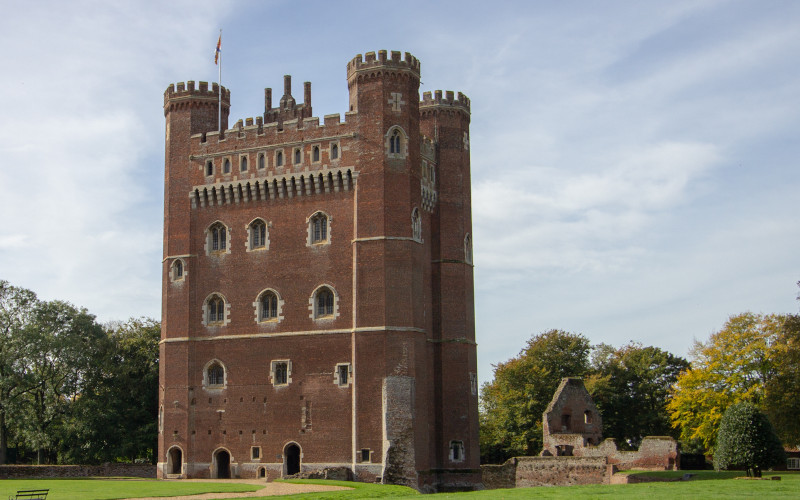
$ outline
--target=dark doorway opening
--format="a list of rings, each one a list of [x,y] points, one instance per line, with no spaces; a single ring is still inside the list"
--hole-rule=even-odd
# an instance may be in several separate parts
[[[300,472],[300,449],[297,444],[291,443],[284,448],[284,456],[286,475],[293,475]]]
[[[230,456],[228,452],[224,450],[220,450],[215,454],[216,472],[216,478],[223,478],[227,479],[231,477],[230,470]]]
[[[169,450],[168,461],[168,468],[169,474],[181,474],[182,464],[182,452],[180,448],[173,448]]]

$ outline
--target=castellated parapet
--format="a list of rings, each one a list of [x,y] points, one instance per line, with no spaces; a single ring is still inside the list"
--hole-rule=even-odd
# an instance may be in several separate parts
[[[163,97],[166,122],[165,201],[158,477],[191,478],[277,478],[291,475],[344,476],[358,480],[405,484],[426,492],[480,485],[469,170],[469,101],[448,91],[426,106],[419,98],[420,62],[408,53],[377,51],[347,62],[349,106],[344,114],[312,115],[310,81],[303,84],[303,103],[293,97],[290,75],[284,76],[284,92],[274,107],[272,89],[265,88],[263,107],[228,125],[231,92],[222,88],[222,127],[219,123],[219,86],[190,82],[169,86]]]

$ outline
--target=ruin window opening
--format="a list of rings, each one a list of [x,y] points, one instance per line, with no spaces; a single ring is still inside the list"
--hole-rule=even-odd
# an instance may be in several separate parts
[[[367,463],[371,462],[371,450],[366,448],[365,449],[361,449],[361,462],[363,462]]]
[[[566,431],[570,430],[570,421],[571,419],[569,414],[562,415],[561,422],[562,431]]]
[[[592,415],[590,411],[588,410],[587,409],[584,413],[584,423],[587,424],[592,424]]]

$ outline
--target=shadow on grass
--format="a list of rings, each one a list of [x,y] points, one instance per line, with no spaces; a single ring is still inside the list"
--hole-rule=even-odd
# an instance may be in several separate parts
[[[746,477],[746,471],[726,471],[704,470],[678,470],[676,471],[620,471],[626,474],[640,478],[644,478],[648,477],[663,480],[673,479],[676,480],[681,480],[685,475],[690,474],[689,481],[708,480],[718,480],[733,479],[742,477]],[[784,475],[788,473],[784,472],[764,472],[764,478],[775,475]]]

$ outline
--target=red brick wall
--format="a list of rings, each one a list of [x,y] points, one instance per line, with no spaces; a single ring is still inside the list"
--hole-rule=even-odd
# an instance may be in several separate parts
[[[282,475],[284,446],[293,441],[301,447],[303,470],[320,470],[332,466],[352,467],[357,478],[372,480],[387,472],[386,456],[399,457],[397,481],[419,487],[478,482],[477,397],[471,393],[469,373],[476,373],[472,267],[464,261],[463,238],[471,229],[469,155],[461,139],[469,124],[468,101],[423,102],[428,118],[420,118],[419,62],[410,55],[380,53],[357,57],[347,65],[351,109],[342,122],[338,117],[311,118],[310,86],[306,86],[306,102],[289,111],[270,108],[264,117],[237,122],[234,128],[217,134],[215,107],[209,105],[207,92],[170,88],[165,95],[166,128],[164,294],[160,399],[163,409],[163,430],[159,439],[160,473],[165,473],[168,449],[180,447],[186,476],[212,475],[213,451],[224,448],[231,456],[231,474],[251,478],[262,465],[270,478]],[[441,110],[440,203],[430,211],[422,207],[420,133],[434,137],[433,115]],[[337,292],[338,316],[321,321],[309,317],[309,297],[323,283]],[[266,287],[275,290],[283,302],[280,322],[256,323],[254,303]],[[229,305],[228,323],[210,328],[203,323],[202,306],[211,293],[220,293]],[[329,244],[307,246],[308,218],[319,210],[330,216]],[[247,224],[258,216],[268,223],[268,250],[246,252]],[[205,230],[218,220],[227,226],[229,246],[225,253],[207,256]],[[209,390],[203,386],[203,367],[214,358],[226,367],[226,388]],[[270,381],[270,361],[280,359],[292,360],[291,384],[275,388]],[[391,127],[401,127],[407,152],[401,159],[387,155],[385,144]],[[343,171],[345,182],[325,191],[310,187],[308,179]],[[352,363],[354,380],[346,388],[333,384],[336,363]],[[448,460],[449,442],[463,440],[468,458],[455,464]],[[276,180],[297,188],[264,199],[261,187]],[[176,257],[185,261],[186,277],[180,282],[171,281],[169,270]],[[422,218],[422,241],[412,239],[411,213],[416,206]],[[266,152],[267,168],[258,170],[258,154]],[[283,150],[284,166],[275,166],[275,150]],[[330,143],[339,145],[339,159],[330,159]],[[261,459],[251,460],[251,446],[261,446]],[[361,463],[361,449],[371,449],[371,462]],[[295,164],[293,150],[302,147],[302,162]],[[313,163],[313,146],[320,146],[321,160]],[[246,173],[239,169],[242,154],[249,159]],[[206,176],[206,161],[213,161],[214,176]],[[226,157],[232,162],[229,175],[221,170]],[[226,90],[223,111],[226,124],[229,95]],[[447,479],[448,471],[458,472],[457,479]],[[408,381],[401,391],[393,381]]]

